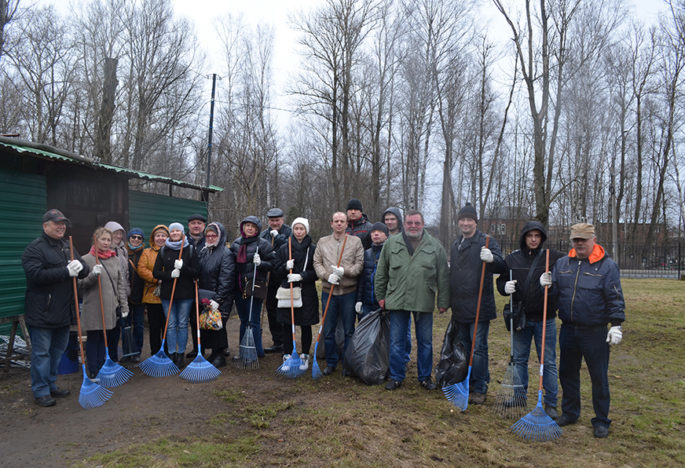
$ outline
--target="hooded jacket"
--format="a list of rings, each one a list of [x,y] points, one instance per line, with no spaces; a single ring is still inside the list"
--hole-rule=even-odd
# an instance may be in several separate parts
[[[523,302],[523,307],[528,321],[541,321],[543,316],[544,290],[539,283],[539,278],[545,270],[545,254],[544,244],[547,239],[547,234],[543,225],[537,221],[529,221],[523,227],[520,234],[520,247],[506,257],[505,262],[512,275],[512,279],[517,280],[516,290],[513,296],[514,301]],[[527,247],[525,239],[527,233],[537,229],[541,234],[541,242],[537,249],[532,250]],[[504,289],[506,282],[510,280],[508,272],[499,276],[496,281],[497,289],[501,295],[506,295]],[[552,319],[556,317],[556,306],[550,294],[548,296],[547,318]],[[564,254],[551,248],[549,265],[550,271],[555,263]],[[530,284],[526,283],[530,269],[538,255],[540,256],[537,260],[534,271],[531,276]]]
[[[216,292],[212,299],[219,303],[222,314],[227,317],[231,309],[234,290],[235,276],[235,258],[233,253],[226,245],[226,231],[223,225],[218,222],[214,222],[219,231],[218,242],[216,247],[210,247],[205,243],[198,253],[198,258],[200,265],[199,288]]]
[[[152,304],[161,304],[161,300],[159,296],[154,295],[154,291],[159,281],[153,275],[153,270],[159,249],[154,242],[154,233],[160,229],[164,230],[168,235],[170,230],[164,225],[161,224],[154,227],[150,235],[149,241],[150,247],[145,249],[141,255],[137,265],[137,274],[144,280],[143,295],[142,302]]]
[[[254,272],[254,264],[253,262],[254,254],[258,252],[260,257],[261,263],[256,269],[257,275],[256,281],[266,282],[267,274],[272,268],[275,255],[270,242],[258,236],[262,226],[260,220],[254,216],[248,216],[241,221],[240,226],[241,234],[243,231],[243,225],[248,222],[255,224],[257,228],[256,240],[252,241],[241,236],[235,239],[231,246],[231,250],[234,256],[236,268],[235,281],[235,293],[240,295],[243,291],[243,287],[248,279],[252,279]],[[246,248],[246,263],[238,263],[240,247],[246,241],[248,241]]]
[[[402,231],[403,233],[403,218],[400,209],[395,207],[390,207],[383,213],[381,221],[384,222],[385,218],[385,215],[389,213],[395,215],[398,221],[398,226],[400,234]],[[394,234],[389,234],[392,235]]]
[[[93,273],[92,269],[96,262],[95,255],[88,253],[82,257],[91,270],[88,276],[78,281],[83,302],[80,309],[81,315],[81,326],[84,331],[97,330],[103,330],[102,313],[105,317],[105,326],[107,330],[113,329],[117,324],[116,308],[120,305],[122,314],[128,313],[128,302],[126,294],[126,282],[125,275],[121,270],[121,264],[116,256],[98,260],[104,269],[99,277],[102,294],[103,313],[100,309],[100,294],[98,284],[98,276]]]
[[[128,263],[128,251],[126,247],[126,231],[121,224],[114,221],[108,221],[104,227],[113,233],[120,230],[123,231],[123,235],[122,240],[119,245],[112,244],[111,248],[116,252],[116,256],[120,266],[120,270],[123,272],[125,279],[125,288],[126,296],[130,296],[130,285]]]

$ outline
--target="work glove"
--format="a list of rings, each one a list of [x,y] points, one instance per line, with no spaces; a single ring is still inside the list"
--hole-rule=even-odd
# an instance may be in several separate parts
[[[171,278],[179,278],[180,274],[180,270],[176,269],[173,269],[171,273]]]
[[[73,260],[68,263],[66,267],[68,271],[70,277],[77,277],[79,273],[83,268],[83,266],[80,261],[76,260]]]
[[[290,259],[286,261],[286,268],[287,270],[291,270],[294,269],[294,259]]]
[[[483,247],[482,246],[480,253],[480,260],[486,263],[491,263],[495,260],[494,259],[493,255],[490,249]]]
[[[359,314],[362,310],[362,303],[363,302],[359,301],[355,303],[355,312]]]
[[[183,265],[183,260],[181,259],[176,259],[174,262],[174,268],[180,270],[182,269]]]
[[[92,271],[94,275],[99,276],[102,272],[103,267],[102,266],[101,264],[97,264],[93,266]]]
[[[278,230],[274,230],[276,229],[270,231],[271,238],[272,237],[274,238],[277,237],[279,233]]]
[[[333,273],[340,277],[344,276],[344,269],[345,268],[334,265],[331,265],[332,269],[333,269]]]
[[[287,276],[287,280],[289,283],[298,282],[302,281],[302,276],[299,274],[288,274]]]
[[[327,281],[331,284],[336,285],[340,284],[339,283],[340,277],[338,276],[334,273],[330,274]]]
[[[517,280],[510,280],[505,283],[505,285],[504,289],[505,293],[509,295],[513,294],[516,290],[516,286]]]
[[[255,253],[253,259],[253,261],[254,265],[258,267],[261,263],[261,259],[258,253]]]
[[[129,312],[128,308],[122,310],[122,316],[120,317],[124,318],[127,318],[129,314]]]
[[[606,342],[610,345],[615,345],[619,344],[622,340],[622,335],[621,326],[612,326],[609,330],[607,336]]]
[[[542,287],[548,287],[552,286],[552,277],[551,272],[544,272],[540,277],[539,282]]]
[[[219,308],[219,303],[213,300],[210,300],[210,307],[212,311],[217,311]]]

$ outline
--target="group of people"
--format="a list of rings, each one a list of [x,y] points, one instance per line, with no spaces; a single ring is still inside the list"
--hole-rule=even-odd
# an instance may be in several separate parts
[[[426,229],[422,212],[387,208],[381,222],[370,223],[358,199],[351,199],[346,210],[331,214],[331,234],[314,242],[309,234],[309,220],[299,217],[287,226],[282,209],[272,208],[266,214],[269,226],[263,230],[259,217],[249,215],[240,222],[240,236],[229,244],[224,226],[196,213],[187,220],[188,234],[180,222],[155,226],[149,237],[149,248],[144,246],[144,231],[135,227],[127,232],[114,220],[95,230],[91,250],[82,257],[71,251],[64,237],[69,221],[58,209],[49,210],[43,217],[43,235],[27,246],[22,259],[27,279],[26,320],[33,343],[31,377],[35,402],[43,407],[56,404],[54,398],[70,393],[56,385],[56,369],[66,344],[73,313],[72,278],[77,278],[83,304],[80,311],[86,332],[88,372],[94,377],[105,358],[105,344],[115,361],[121,323],[133,327],[134,361],[138,361],[143,344],[144,312],[148,314],[150,352],[161,349],[164,324],[168,316],[165,350],[179,367],[198,352],[194,320],[189,320],[194,305],[196,284],[223,318],[221,330],[201,330],[202,348],[212,349],[208,361],[221,368],[230,354],[225,326],[234,304],[240,319],[240,341],[250,326],[258,356],[280,352],[285,363],[292,353],[290,301],[282,301],[282,291],[297,287],[298,300],[294,310],[294,325],[300,326],[302,369],[308,369],[313,326],[320,321],[320,303],[328,307],[323,329],[326,364],[323,375],[334,373],[354,332],[356,321],[377,308],[387,310],[390,324],[388,390],[397,390],[405,379],[412,344],[410,323],[414,320],[418,380],[423,389],[433,390],[433,312],[451,310],[457,338],[466,351],[471,349],[477,308],[479,312],[468,400],[473,404],[484,404],[489,386],[488,339],[490,321],[496,317],[493,275],[499,275],[495,284],[502,295],[510,295],[526,316],[525,324],[514,331],[514,362],[527,393],[529,348],[534,338],[539,355],[543,329],[547,332],[544,368],[545,411],[561,425],[572,424],[580,417],[580,364],[584,357],[590,373],[595,417],[592,421],[595,437],[607,437],[609,424],[608,346],[620,343],[624,306],[618,267],[597,243],[593,225],[581,223],[571,227],[572,250],[566,255],[550,249],[550,271],[544,266],[546,227],[535,221],[527,222],[521,233],[520,248],[504,258],[496,240],[478,229],[478,212],[468,203],[458,212],[459,237],[451,244],[449,253]],[[266,306],[272,346],[265,348],[262,343],[261,306]],[[556,366],[556,310],[561,320],[559,373]],[[557,409],[557,378],[563,389],[561,415]],[[543,323],[543,294],[548,289],[547,321]],[[193,331],[192,350],[186,355],[189,322]],[[321,297],[315,287],[321,280]],[[481,268],[486,273],[481,284]]]

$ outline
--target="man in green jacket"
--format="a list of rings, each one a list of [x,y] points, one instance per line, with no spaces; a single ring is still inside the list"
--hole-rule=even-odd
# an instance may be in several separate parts
[[[438,309],[442,314],[449,306],[449,276],[446,252],[440,242],[425,231],[423,215],[417,211],[411,211],[405,216],[404,229],[401,235],[393,236],[387,240],[380,255],[374,283],[376,296],[381,307],[390,311],[390,379],[385,388],[390,391],[399,388],[406,375],[405,347],[409,317],[413,312],[417,342],[417,357],[418,379],[421,385],[429,391],[437,388],[432,379],[432,336],[433,314],[436,303],[436,292]]]

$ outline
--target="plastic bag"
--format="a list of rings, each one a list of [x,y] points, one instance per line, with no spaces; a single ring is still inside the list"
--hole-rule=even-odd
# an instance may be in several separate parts
[[[445,333],[442,349],[440,353],[440,360],[436,368],[435,376],[437,384],[441,387],[447,386],[461,382],[466,378],[468,367],[467,357],[463,347],[457,338],[457,326],[451,320]]]
[[[379,309],[365,315],[356,328],[345,353],[344,360],[344,368],[361,379],[365,384],[373,385],[382,383],[385,379],[389,366],[389,318],[387,312]]]

